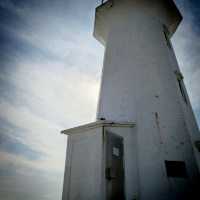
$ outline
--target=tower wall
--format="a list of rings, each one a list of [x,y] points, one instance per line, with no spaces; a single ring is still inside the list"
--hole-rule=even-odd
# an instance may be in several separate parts
[[[198,199],[197,192],[200,161],[200,154],[193,144],[200,139],[199,131],[194,116],[179,67],[169,38],[173,35],[182,17],[172,0],[110,0],[96,9],[94,36],[105,46],[104,62],[98,108],[97,117],[97,122],[62,131],[69,136],[68,142],[63,193],[63,200],[105,199],[136,200],[155,200]]]
[[[176,6],[172,0],[150,0],[152,1],[146,0],[109,0],[100,6],[96,8],[95,20],[94,37],[98,40],[103,44],[106,44],[110,29],[110,25],[117,21],[119,23],[129,19],[134,23],[135,20],[133,20],[135,16],[140,16],[142,19],[145,15],[149,18],[154,18],[154,20],[159,21],[167,27],[169,31],[170,36],[172,36],[182,19],[182,16]]]
[[[102,78],[97,115],[97,119],[104,118],[107,120],[136,122],[140,192],[141,199],[170,199],[183,198],[187,189],[195,187],[196,178],[198,175],[197,160],[199,163],[199,154],[193,144],[194,140],[199,138],[198,131],[189,101],[184,87],[184,93],[186,94],[187,104],[183,98],[177,78],[177,71],[179,74],[179,68],[170,43],[168,39],[174,32],[170,29],[171,25],[178,24],[175,19],[171,20],[168,4],[164,1],[156,7],[157,0],[151,4],[146,1],[125,1],[117,1],[109,7],[110,13],[104,10],[105,16],[101,18],[105,25],[104,30],[96,28],[96,36],[105,46],[105,52]],[[167,175],[165,161],[182,161],[185,163],[188,176],[188,180],[182,179],[172,178]],[[134,7],[132,2],[137,2]]]

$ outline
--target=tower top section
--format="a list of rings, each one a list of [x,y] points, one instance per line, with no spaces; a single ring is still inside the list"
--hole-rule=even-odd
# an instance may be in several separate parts
[[[96,8],[95,18],[94,37],[100,42],[104,45],[106,44],[107,38],[110,28],[112,24],[121,23],[125,23],[134,24],[136,20],[141,22],[141,26],[145,20],[152,20],[156,21],[167,28],[170,38],[176,30],[178,26],[182,20],[182,16],[175,4],[173,0],[150,0],[152,1],[146,0],[109,0]]]

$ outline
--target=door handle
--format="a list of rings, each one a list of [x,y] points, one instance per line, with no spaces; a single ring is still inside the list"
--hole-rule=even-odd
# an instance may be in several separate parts
[[[106,179],[109,180],[116,179],[117,178],[115,172],[114,174],[114,170],[110,167],[108,167],[107,169],[106,167],[105,176],[106,174]]]

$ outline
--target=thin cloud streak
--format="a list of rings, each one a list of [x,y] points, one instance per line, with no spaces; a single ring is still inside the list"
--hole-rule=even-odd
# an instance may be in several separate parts
[[[6,131],[7,137],[4,136],[4,146],[0,149],[1,163],[0,165],[1,177],[0,185],[4,185],[0,191],[0,197],[6,200],[15,198],[22,199],[60,199],[62,191],[62,181],[64,168],[66,141],[67,137],[60,135],[60,131],[67,128],[94,120],[95,116],[100,71],[97,67],[101,62],[98,55],[103,56],[103,48],[93,39],[91,40],[91,33],[80,20],[71,20],[72,16],[69,18],[63,15],[63,18],[50,12],[49,8],[45,9],[45,12],[37,9],[31,11],[27,5],[21,8],[8,1],[8,5],[4,5],[5,8],[19,19],[17,27],[15,20],[11,23],[1,23],[0,28],[5,34],[4,40],[10,38],[11,43],[5,43],[5,50],[3,55],[7,60],[1,69],[0,80],[1,84],[0,111],[0,117],[3,121],[5,127],[0,131]],[[12,152],[11,144],[15,141],[18,146],[16,152]],[[7,188],[13,188],[12,195],[8,193]],[[28,148],[26,152],[20,152],[25,146]],[[56,176],[56,179],[50,181],[48,177]],[[66,28],[65,23],[72,27],[70,29]],[[32,187],[38,187],[41,188],[37,190]],[[38,181],[33,177],[38,176]],[[37,156],[38,152],[42,157]],[[82,32],[78,31],[82,28]],[[50,191],[54,191],[52,195]]]

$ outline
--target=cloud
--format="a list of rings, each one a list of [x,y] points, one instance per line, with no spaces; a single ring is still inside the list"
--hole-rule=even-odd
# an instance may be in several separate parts
[[[28,161],[22,157],[16,157],[12,154],[0,152],[1,161],[0,166],[0,186],[1,184],[0,191],[0,199],[19,199],[24,200],[28,198],[32,200],[39,199],[47,199],[52,200],[57,199],[61,199],[62,189],[62,173],[55,173],[54,171],[50,171],[46,170],[44,173],[43,167],[32,161]],[[32,166],[35,165],[35,168]]]
[[[79,1],[79,5],[71,1],[14,1],[8,0],[0,3],[1,11],[0,35],[1,45],[1,56],[0,90],[1,94],[0,101],[0,120],[3,125],[1,129],[1,137],[3,140],[0,150],[1,161],[0,166],[0,198],[5,200],[12,199],[61,199],[67,136],[59,134],[61,130],[95,120],[96,109],[98,94],[100,73],[103,55],[103,47],[92,38],[92,29],[94,10],[90,8],[96,3],[91,0],[91,5],[86,2]],[[83,13],[80,9],[84,9]]]
[[[2,186],[0,190],[0,198],[5,199],[61,199],[62,190],[62,182],[64,167],[66,147],[66,136],[60,134],[61,130],[91,121],[95,120],[95,116],[98,93],[100,72],[100,65],[103,54],[103,49],[91,36],[92,32],[81,22],[85,21],[81,19],[72,19],[71,14],[61,15],[54,7],[50,8],[38,9],[39,2],[36,2],[34,6],[30,8],[28,4],[22,2],[20,5],[11,1],[6,1],[3,6],[5,11],[10,13],[13,19],[4,19],[0,26],[1,31],[2,51],[1,58],[6,61],[1,63],[0,86],[1,95],[0,100],[0,116],[1,124],[4,124],[1,136],[3,140],[0,151],[1,162],[0,167],[0,185]],[[13,188],[10,194],[7,188]]]
[[[16,140],[19,148],[29,147],[29,158],[25,152],[21,152],[21,155],[14,152],[16,159],[21,160],[21,156],[31,165],[33,169],[38,165],[45,170],[51,168],[51,170],[63,171],[65,158],[66,136],[61,136],[60,131],[64,129],[95,120],[95,116],[98,93],[99,81],[99,69],[97,70],[99,63],[98,55],[95,54],[93,49],[99,46],[92,42],[85,32],[73,36],[73,40],[67,40],[67,38],[57,37],[57,34],[64,37],[65,34],[72,38],[72,33],[63,30],[63,35],[61,28],[61,21],[58,27],[59,33],[52,28],[59,21],[51,21],[50,26],[36,27],[24,30],[18,29],[13,29],[9,26],[3,26],[4,30],[11,35],[15,35],[16,40],[24,46],[28,46],[28,50],[32,60],[22,54],[18,54],[18,48],[10,52],[15,62],[8,63],[0,75],[0,80],[2,84],[1,90],[0,107],[0,117],[9,124],[9,140],[4,146],[4,152],[11,153],[12,147],[11,148],[12,141]],[[42,159],[29,162],[31,157],[30,152],[42,154]],[[36,51],[40,50],[46,52],[46,56],[41,57],[38,59]],[[59,47],[58,50],[54,49],[56,43]],[[48,34],[45,30],[49,30],[53,34]],[[103,54],[103,48],[97,51]],[[81,47],[77,43],[82,43]]]
[[[59,189],[57,184],[53,191],[57,188],[56,194],[47,196],[49,188],[44,189],[46,195],[40,194],[40,199],[53,199],[57,194],[61,195],[62,178],[65,159],[66,136],[60,135],[62,129],[71,127],[83,123],[94,120],[95,115],[98,87],[98,79],[86,73],[82,73],[78,68],[72,67],[67,67],[61,62],[48,63],[44,62],[39,65],[23,61],[18,63],[16,70],[6,70],[1,74],[0,79],[8,85],[10,84],[9,93],[6,87],[2,92],[7,94],[0,98],[0,118],[3,118],[8,124],[6,131],[11,141],[17,140],[18,144],[27,145],[32,151],[37,152],[43,155],[41,159],[32,160],[23,153],[19,154],[13,153],[9,150],[0,152],[1,162],[9,166],[13,165],[13,168],[17,170],[17,174],[14,176],[9,169],[10,178],[2,177],[0,184],[13,186],[16,182],[20,181],[21,185],[14,193],[19,199],[23,198],[24,192],[20,193],[23,187],[27,195],[31,195],[36,190],[30,191],[29,184],[25,185],[25,178],[18,180],[23,174],[23,177],[30,177],[32,172],[36,170],[40,170],[39,174],[51,172],[60,172],[59,180],[53,182],[55,184],[59,183]],[[36,180],[31,185],[39,184]],[[15,94],[14,99],[12,88],[14,88]],[[6,190],[2,190],[2,194],[6,194]],[[1,170],[8,168],[0,166]],[[6,180],[11,182],[5,183]],[[11,199],[14,197],[6,197]]]
[[[0,117],[24,132],[23,137],[19,138],[24,145],[27,144],[34,150],[46,154],[51,157],[51,164],[54,163],[59,166],[63,166],[64,154],[65,150],[63,149],[65,142],[64,138],[59,134],[62,129],[85,122],[93,121],[95,117],[96,103],[97,101],[98,81],[87,75],[80,72],[76,69],[72,68],[62,68],[57,65],[49,66],[45,65],[41,69],[36,66],[25,64],[25,67],[19,67],[17,71],[9,71],[7,76],[2,75],[1,79],[5,79],[14,85],[16,90],[20,90],[20,96],[15,95],[15,99],[11,99],[9,103],[8,99],[0,98]],[[89,106],[91,110],[87,110]],[[9,94],[12,95],[12,90]],[[19,131],[15,129],[14,131]]]
[[[8,137],[10,136],[2,131],[0,131],[0,151],[4,151],[17,155],[22,155],[28,159],[33,160],[37,160],[42,159],[44,155],[43,156],[42,152],[38,152],[37,150],[34,151],[33,149],[29,147],[29,145],[22,143],[18,138],[12,137]]]

